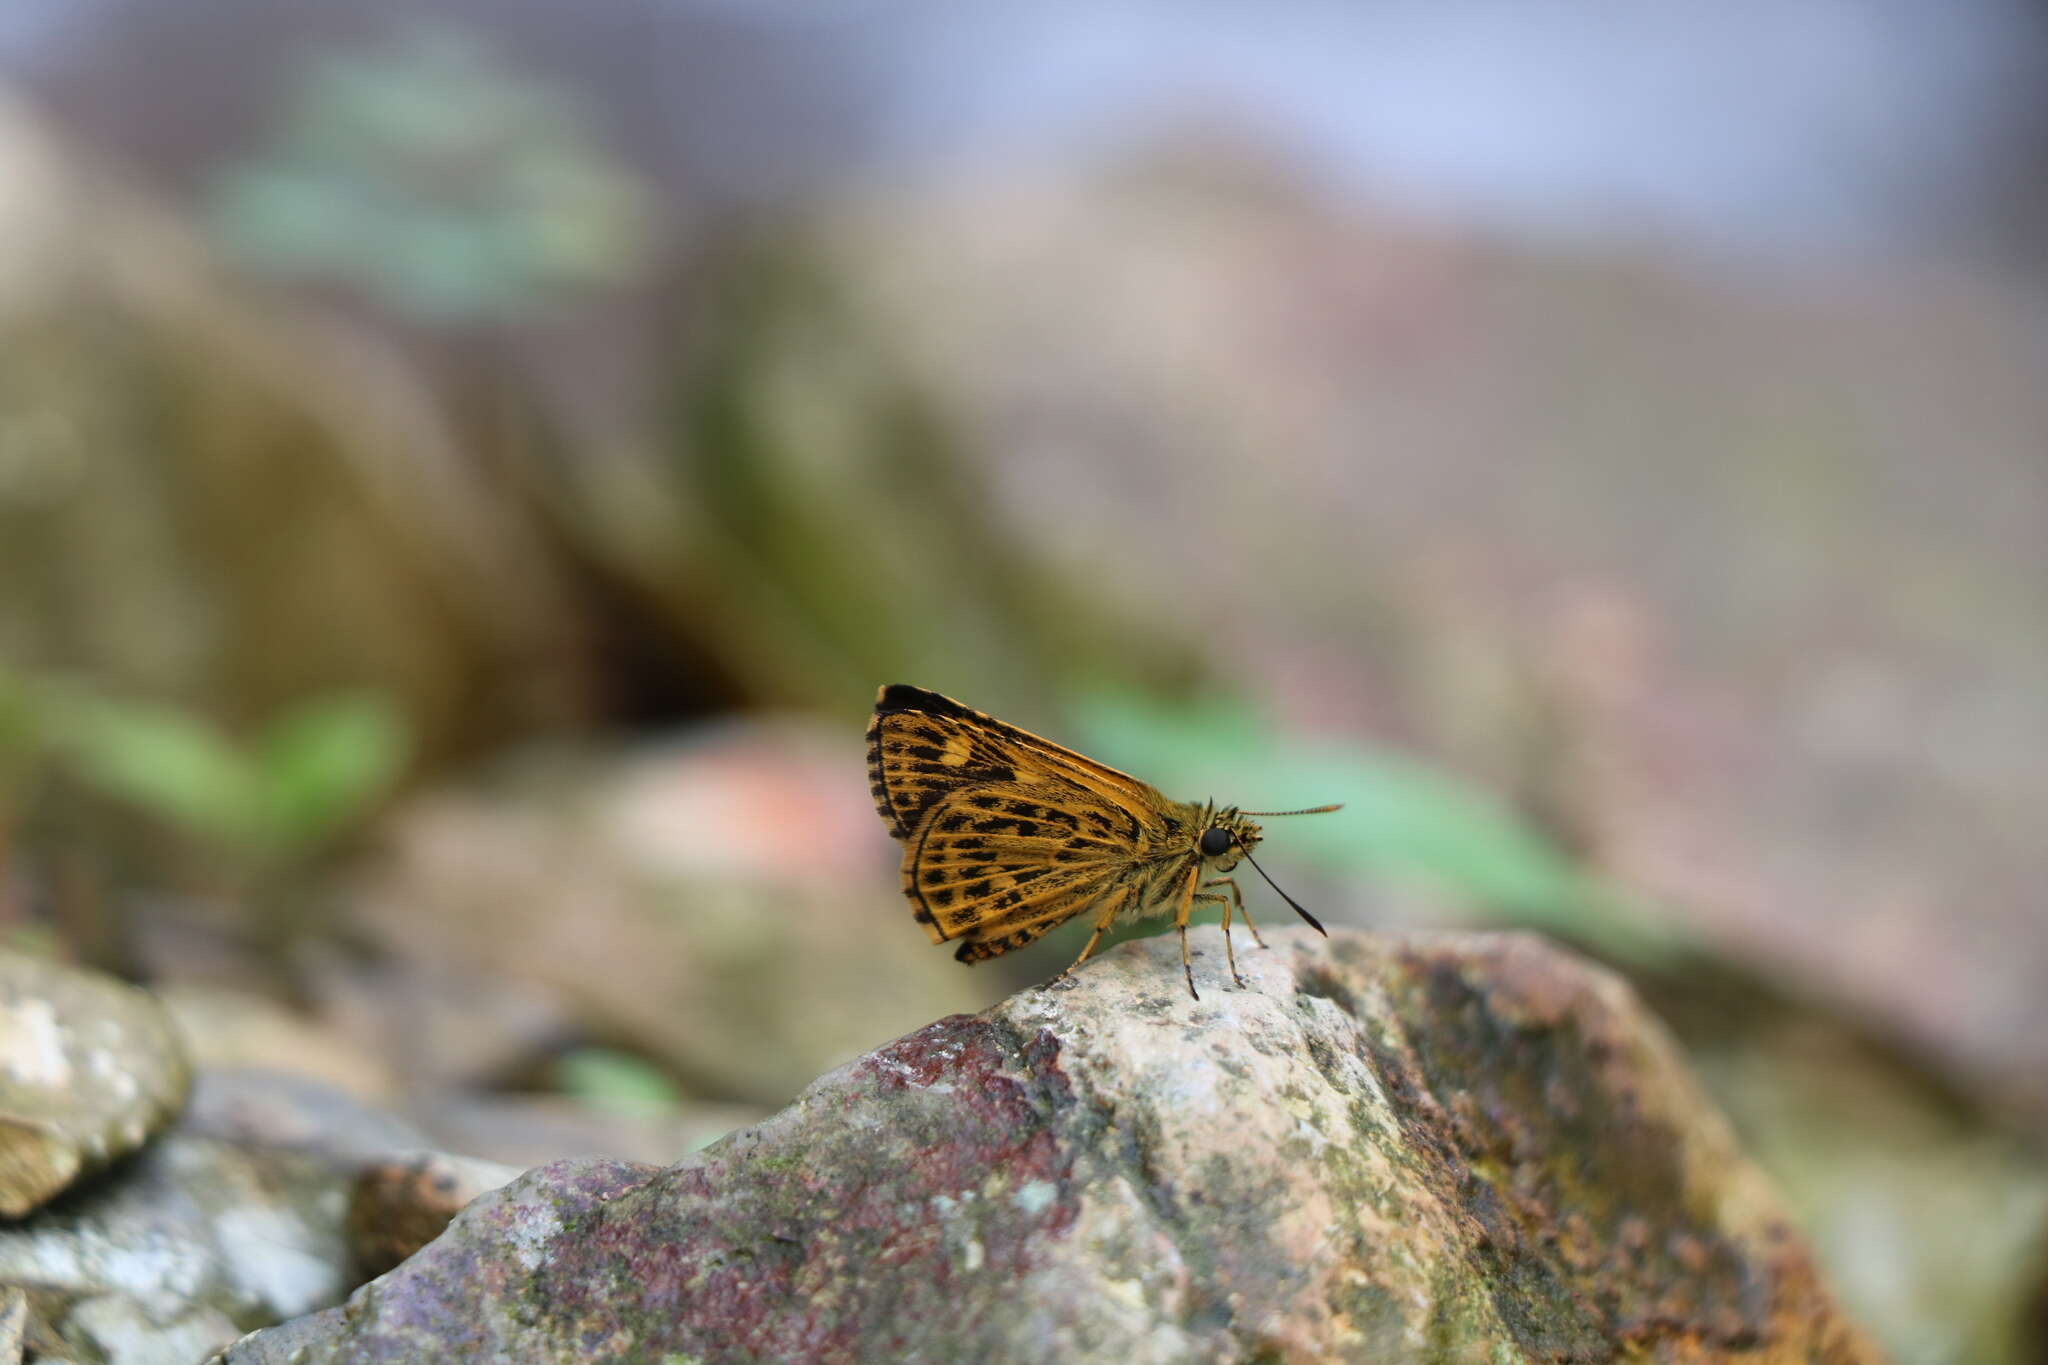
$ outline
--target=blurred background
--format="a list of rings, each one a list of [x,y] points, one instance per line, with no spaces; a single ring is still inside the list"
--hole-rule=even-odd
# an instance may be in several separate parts
[[[667,1162],[784,1102],[820,1071],[949,1011],[976,1009],[1068,962],[1073,934],[968,972],[912,924],[866,790],[860,731],[878,683],[943,690],[1191,797],[1347,811],[1269,828],[1274,873],[1331,924],[1535,926],[1625,970],[1672,1026],[1802,1218],[1848,1303],[1902,1362],[2048,1362],[2048,12],[2035,0],[1811,0],[1807,3],[1049,1],[1026,7],[874,0],[824,8],[706,1],[11,0],[0,17],[0,933],[13,948],[97,964],[164,991],[209,1062],[285,1067],[393,1109],[447,1147],[524,1165],[591,1150]]]

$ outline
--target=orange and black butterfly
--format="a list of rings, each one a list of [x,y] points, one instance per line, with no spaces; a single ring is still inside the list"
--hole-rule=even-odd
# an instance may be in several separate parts
[[[1171,912],[1180,935],[1184,972],[1197,999],[1185,940],[1189,916],[1195,904],[1220,904],[1231,975],[1241,986],[1229,933],[1233,908],[1263,948],[1230,870],[1250,858],[1261,828],[1247,817],[1324,813],[1338,805],[1286,812],[1255,812],[1170,800],[1144,782],[930,691],[899,684],[881,688],[868,734],[872,788],[879,812],[903,848],[903,892],[934,942],[958,941],[957,960],[971,964],[1029,943],[1078,914],[1094,911],[1093,934],[1069,971],[1085,962],[1112,923]],[[1274,889],[1312,928],[1325,932],[1316,919],[1275,885]]]

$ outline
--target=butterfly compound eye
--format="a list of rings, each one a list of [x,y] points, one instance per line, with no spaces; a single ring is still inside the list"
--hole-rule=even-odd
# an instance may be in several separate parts
[[[1231,847],[1232,839],[1228,831],[1220,827],[1211,827],[1202,833],[1199,843],[1200,851],[1205,857],[1218,857]]]

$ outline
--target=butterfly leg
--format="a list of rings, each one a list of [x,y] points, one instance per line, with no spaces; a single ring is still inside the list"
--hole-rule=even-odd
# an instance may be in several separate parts
[[[1200,997],[1193,982],[1190,955],[1187,940],[1187,929],[1201,870],[1198,865],[1189,872],[1175,920],[1175,926],[1179,936],[1184,972],[1191,997],[1198,1001]]]
[[[1124,887],[1110,897],[1097,917],[1091,936],[1075,961],[1055,978],[1052,984],[1071,979],[1072,975],[1094,952],[1101,938],[1134,893],[1133,888]]]
[[[1247,985],[1236,967],[1231,932],[1232,900],[1218,892],[1198,891],[1193,900],[1195,904],[1219,904],[1223,906],[1221,926],[1226,940],[1226,953],[1233,982],[1241,988]]]
[[[1251,933],[1257,946],[1263,949],[1269,948],[1256,928],[1242,899],[1241,892],[1234,878],[1225,876],[1212,879],[1204,884],[1205,887],[1228,886],[1238,917],[1242,919],[1245,926]]]

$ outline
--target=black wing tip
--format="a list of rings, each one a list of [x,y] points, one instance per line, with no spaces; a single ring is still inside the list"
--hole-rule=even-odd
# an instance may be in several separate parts
[[[898,683],[884,685],[878,690],[875,706],[876,715],[908,712],[957,717],[973,717],[978,714],[947,697],[912,685]]]

